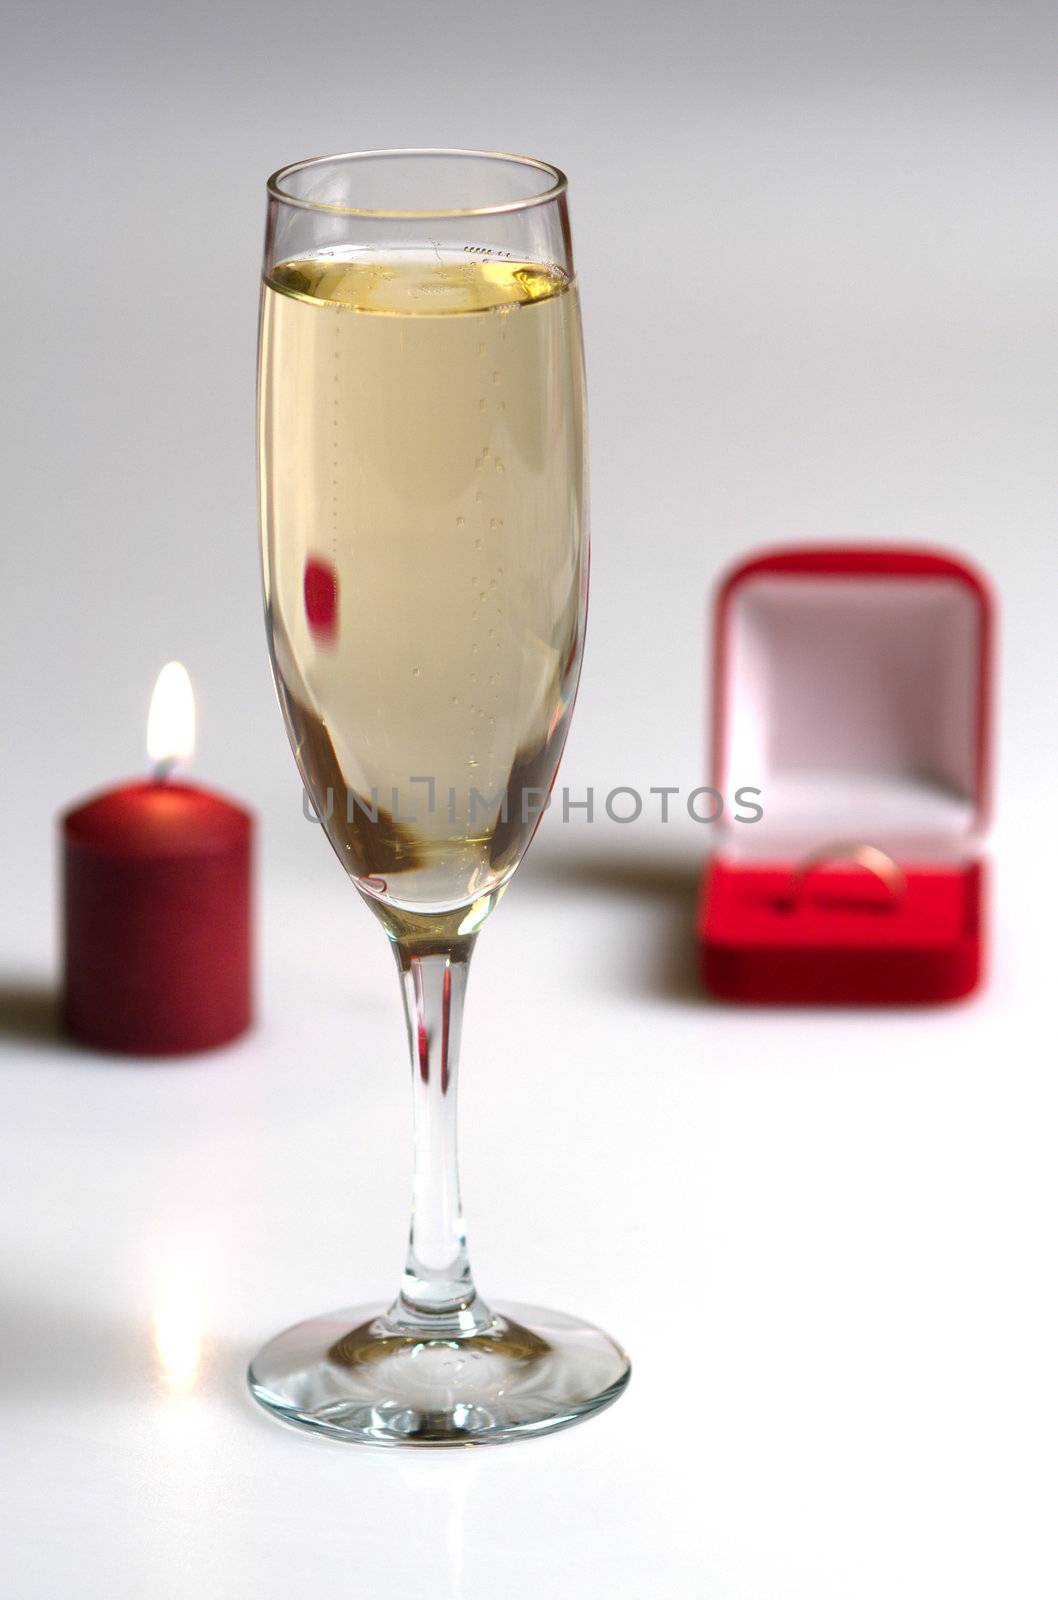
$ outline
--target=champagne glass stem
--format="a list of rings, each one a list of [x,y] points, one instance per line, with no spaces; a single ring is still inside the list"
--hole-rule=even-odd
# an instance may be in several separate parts
[[[414,1128],[414,1161],[412,1207],[408,1252],[400,1293],[389,1315],[392,1321],[435,1338],[480,1331],[490,1321],[490,1313],[475,1291],[467,1249],[459,1186],[457,1151],[457,1076],[463,1005],[467,975],[474,939],[470,937],[441,950],[417,951],[398,941],[394,947],[401,980],[411,1056]]]

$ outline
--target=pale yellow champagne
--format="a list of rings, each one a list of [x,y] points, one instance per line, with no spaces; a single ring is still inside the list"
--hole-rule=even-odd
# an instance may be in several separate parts
[[[468,925],[487,911],[528,845],[557,768],[579,675],[587,584],[587,543],[584,525],[583,370],[576,287],[557,271],[533,263],[424,251],[325,255],[276,265],[264,286],[260,396],[260,448],[266,602],[274,669],[287,725],[308,793],[348,873],[382,910],[430,917],[451,913]]]

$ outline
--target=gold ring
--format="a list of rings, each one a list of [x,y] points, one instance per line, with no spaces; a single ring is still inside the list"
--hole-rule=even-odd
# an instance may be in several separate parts
[[[819,867],[844,862],[859,864],[885,886],[894,902],[902,898],[907,886],[905,874],[893,857],[878,847],[868,843],[854,842],[834,842],[812,851],[797,863],[793,871],[793,885],[795,896],[803,895],[808,877]]]

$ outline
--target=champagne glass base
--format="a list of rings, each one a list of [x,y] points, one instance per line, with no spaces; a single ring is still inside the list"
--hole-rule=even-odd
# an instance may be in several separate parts
[[[501,1302],[483,1331],[431,1338],[393,1323],[384,1305],[361,1307],[314,1318],[289,1329],[266,1344],[250,1365],[248,1380],[252,1395],[266,1410],[287,1423],[331,1438],[378,1446],[443,1446],[491,1443],[564,1429],[615,1401],[627,1384],[631,1366],[625,1352],[601,1330],[562,1313]]]

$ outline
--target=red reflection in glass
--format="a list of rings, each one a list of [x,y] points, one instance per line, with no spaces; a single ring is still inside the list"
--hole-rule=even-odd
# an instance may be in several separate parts
[[[316,557],[306,559],[303,587],[306,616],[310,632],[316,641],[333,644],[338,636],[338,582],[337,575],[330,563]]]

